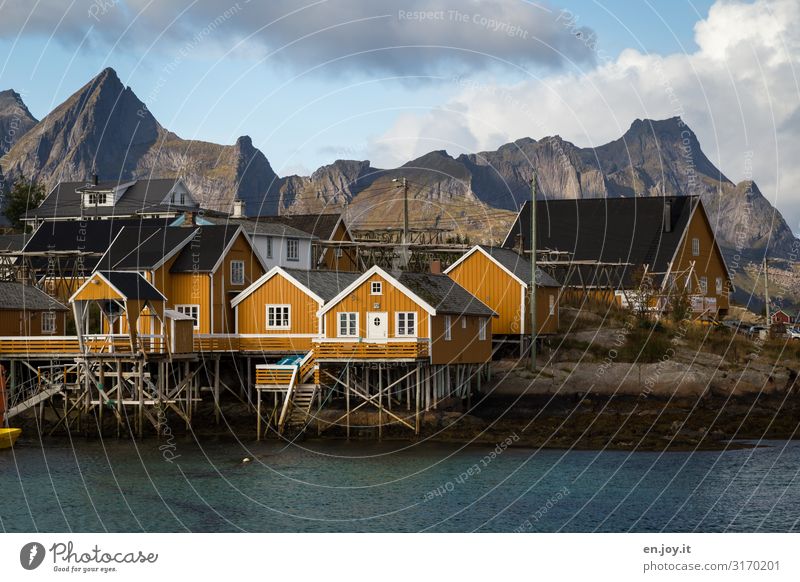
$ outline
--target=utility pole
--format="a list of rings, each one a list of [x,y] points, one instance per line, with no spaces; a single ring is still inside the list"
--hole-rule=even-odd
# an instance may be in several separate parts
[[[770,314],[769,296],[768,285],[768,259],[766,255],[766,249],[765,254],[763,261],[764,275],[764,281],[765,289],[764,291],[765,303],[766,325],[768,329],[771,327]]]
[[[406,177],[403,177],[401,181],[396,178],[392,179],[392,182],[401,182],[403,190],[403,237],[402,241],[403,245],[409,245],[409,222],[408,199],[408,182]]]
[[[409,244],[409,220],[408,197],[408,183],[407,178],[404,177],[402,181],[403,190],[404,198],[404,212],[403,235],[403,244],[405,245]]]
[[[536,208],[537,178],[534,170],[531,180],[531,231],[530,235],[531,259],[530,305],[531,319],[531,337],[530,360],[530,371],[536,372],[536,339],[538,334],[537,323],[536,279],[537,261],[537,246],[536,231],[537,225]]]

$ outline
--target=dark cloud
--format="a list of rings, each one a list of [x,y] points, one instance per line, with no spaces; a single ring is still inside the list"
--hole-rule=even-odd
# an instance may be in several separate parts
[[[582,38],[591,37],[591,31],[582,27],[580,36],[559,8],[520,0],[414,0],[398,1],[334,0],[299,3],[295,0],[241,0],[231,3],[208,0],[157,1],[145,0],[78,0],[70,6],[55,0],[44,0],[38,4],[18,3],[4,5],[0,22],[0,36],[46,35],[67,43],[80,41],[90,31],[91,42],[148,45],[158,39],[157,46],[168,50],[183,46],[195,51],[212,44],[228,47],[241,40],[245,51],[255,49],[258,56],[305,69],[335,61],[323,67],[327,72],[358,71],[405,75],[451,74],[454,69],[485,69],[494,65],[564,67],[571,61],[586,63],[595,59],[592,49]]]

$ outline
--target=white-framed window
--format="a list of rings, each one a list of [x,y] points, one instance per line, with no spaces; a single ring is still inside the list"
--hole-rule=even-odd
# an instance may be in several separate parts
[[[382,282],[378,281],[374,281],[372,282],[371,283],[370,289],[371,291],[371,295],[381,295],[382,293]]]
[[[487,336],[488,318],[481,318],[479,322],[479,340],[482,341],[486,340]]]
[[[335,250],[335,258],[339,259],[340,258],[343,256],[343,249],[340,247],[336,247]]]
[[[693,238],[692,241],[692,255],[695,256],[699,256],[700,254],[700,242],[699,238]]]
[[[467,327],[467,320],[466,316],[462,316],[461,319],[461,325],[462,329],[466,329]]]
[[[358,312],[338,312],[338,333],[339,337],[356,337],[358,334]]]
[[[299,240],[295,238],[287,238],[286,241],[286,257],[287,261],[299,261]]]
[[[548,301],[549,315],[554,317],[555,313],[555,295],[549,293],[548,297]]]
[[[230,278],[231,284],[236,285],[243,285],[245,281],[245,265],[244,261],[240,260],[233,260],[230,264]]]
[[[173,192],[171,197],[172,201],[172,204],[182,205],[181,206],[185,205],[185,193],[183,192],[177,193],[179,192]]]
[[[452,338],[452,319],[450,315],[444,317],[444,340],[449,342]]]
[[[102,206],[107,205],[107,194],[98,192],[99,193],[88,193],[87,197],[87,201],[88,205],[93,206]]]
[[[178,312],[191,317],[193,320],[193,326],[195,330],[199,329],[199,320],[200,306],[197,304],[184,304],[180,305],[176,305],[175,308]]]
[[[715,282],[715,289],[716,295],[723,295],[723,278],[721,277],[716,277]]]
[[[42,333],[56,333],[56,313],[51,311],[47,311],[42,313],[41,320],[41,329]]]
[[[266,329],[289,329],[291,325],[290,305],[266,305]]]
[[[399,337],[416,337],[417,333],[417,329],[416,322],[417,320],[415,312],[397,312],[396,317],[396,335]]]
[[[708,282],[707,277],[703,276],[702,275],[699,279],[699,286],[700,290],[703,295],[707,295],[708,289]]]
[[[266,254],[267,258],[272,258],[273,256],[273,239],[271,236],[267,236],[269,237],[266,237]]]

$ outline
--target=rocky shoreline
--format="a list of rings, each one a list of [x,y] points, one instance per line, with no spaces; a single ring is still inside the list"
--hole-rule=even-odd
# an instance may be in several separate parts
[[[467,401],[453,400],[441,402],[437,409],[421,415],[419,436],[397,423],[383,424],[383,440],[426,441],[471,444],[495,444],[513,436],[515,447],[558,449],[663,451],[721,450],[756,446],[758,440],[769,439],[787,440],[797,438],[800,427],[800,395],[792,392],[725,397],[709,394],[701,398],[612,396],[599,394],[535,395],[512,396],[494,393],[477,397],[467,409]],[[255,439],[255,413],[240,403],[223,404],[222,422],[216,426],[211,403],[205,403],[198,408],[193,430],[189,433],[180,419],[169,417],[165,426],[171,436],[197,438],[235,438],[247,442]],[[345,439],[345,425],[330,426],[345,411],[328,407],[307,427],[304,434],[289,433],[285,435],[268,434],[266,438],[292,440]],[[378,411],[357,411],[351,415],[351,440],[374,440],[378,438]],[[39,433],[33,416],[19,418],[25,438],[35,438]],[[100,438],[96,425],[80,433],[73,432],[70,437]],[[56,418],[45,415],[42,434],[47,435]],[[108,424],[102,438],[115,438],[115,430]],[[402,415],[414,414],[402,410],[395,413]],[[66,432],[57,432],[55,438],[65,436]],[[152,431],[153,440],[164,439],[159,437]]]

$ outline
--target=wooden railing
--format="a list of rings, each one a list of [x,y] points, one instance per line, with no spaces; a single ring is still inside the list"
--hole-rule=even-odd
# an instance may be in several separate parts
[[[239,351],[239,336],[232,334],[198,334],[194,336],[194,352],[228,352]]]
[[[47,354],[70,355],[77,355],[81,353],[79,340],[77,336],[5,336],[0,338],[0,354],[11,355],[40,355]],[[130,338],[126,335],[118,335],[95,334],[84,336],[84,344],[86,349],[93,353],[118,353],[122,354],[131,353]],[[147,353],[165,353],[165,340],[163,336],[141,335],[138,338],[138,348]]]
[[[300,363],[300,368],[298,376],[298,381],[303,382],[313,371],[316,365],[317,365],[315,355],[313,351],[309,351]]]
[[[294,376],[297,371],[297,366],[291,365],[286,365],[268,364],[266,365],[260,365],[256,366],[256,385],[264,386],[269,385],[286,387],[290,385]]]
[[[239,350],[243,351],[266,352],[272,351],[277,352],[289,352],[310,351],[312,347],[312,338],[308,337],[278,337],[266,335],[239,335]]]
[[[395,341],[373,342],[366,341],[352,342],[323,341],[315,343],[315,355],[317,359],[353,359],[360,360],[395,359],[415,359],[427,357],[429,352],[427,339],[418,341]]]
[[[0,353],[11,355],[36,354],[80,354],[78,338],[75,336],[33,336],[19,337],[5,336],[0,338]]]

